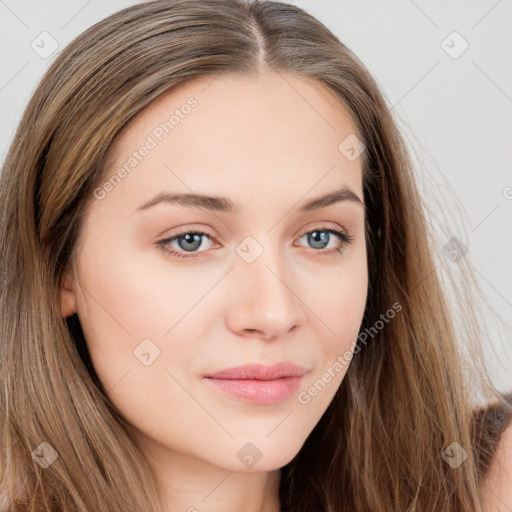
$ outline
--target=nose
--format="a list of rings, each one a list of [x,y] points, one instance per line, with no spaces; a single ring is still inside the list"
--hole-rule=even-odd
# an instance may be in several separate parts
[[[273,251],[266,249],[254,262],[248,263],[242,259],[236,261],[235,268],[230,277],[232,289],[230,308],[227,315],[227,323],[229,328],[240,336],[251,338],[257,337],[266,340],[272,340],[284,337],[302,323],[304,303],[294,289],[292,271],[283,258],[279,255],[277,250]]]

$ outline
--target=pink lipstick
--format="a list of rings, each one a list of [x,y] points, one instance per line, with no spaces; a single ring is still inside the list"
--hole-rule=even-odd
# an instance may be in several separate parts
[[[204,376],[205,382],[222,392],[226,393],[251,403],[266,405],[279,403],[289,398],[298,388],[306,372],[305,368],[289,362],[284,362],[269,366],[254,364],[234,367]]]

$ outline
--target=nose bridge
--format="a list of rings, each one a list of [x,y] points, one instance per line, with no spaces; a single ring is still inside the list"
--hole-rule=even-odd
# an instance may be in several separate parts
[[[272,233],[259,233],[254,236],[249,235],[237,246],[236,250],[238,257],[236,265],[243,279],[248,278],[251,283],[259,288],[265,287],[267,290],[281,294],[285,291],[281,290],[284,286],[286,293],[290,293],[287,281],[292,271],[287,261],[287,257],[282,251],[279,242]]]

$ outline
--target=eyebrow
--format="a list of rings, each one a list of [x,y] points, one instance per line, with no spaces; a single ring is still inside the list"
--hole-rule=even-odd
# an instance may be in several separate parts
[[[192,207],[227,213],[236,214],[240,211],[240,206],[235,204],[228,198],[191,193],[181,193],[173,194],[164,192],[151,199],[140,206],[133,213],[146,210],[153,206],[161,203],[170,204],[176,204],[187,207]],[[306,212],[320,209],[339,202],[348,201],[358,204],[364,207],[363,201],[359,198],[357,194],[348,187],[345,186],[340,189],[308,201],[299,208],[301,212]]]

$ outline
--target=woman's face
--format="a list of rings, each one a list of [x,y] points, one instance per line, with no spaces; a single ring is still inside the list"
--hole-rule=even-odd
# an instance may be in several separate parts
[[[107,175],[95,191],[82,231],[75,280],[68,274],[62,292],[62,315],[78,313],[93,365],[111,401],[134,428],[134,433],[156,459],[163,461],[186,455],[233,471],[270,470],[286,465],[297,453],[331,401],[346,372],[362,319],[368,292],[361,163],[354,128],[345,110],[318,83],[292,75],[264,72],[256,80],[234,76],[200,77],[160,96],[127,125],[110,151]],[[232,367],[254,363],[269,365],[286,361],[305,368],[302,377],[253,382],[241,380],[212,380],[204,377]],[[217,199],[154,200],[166,194],[196,194]],[[336,201],[309,202],[345,189]]]

